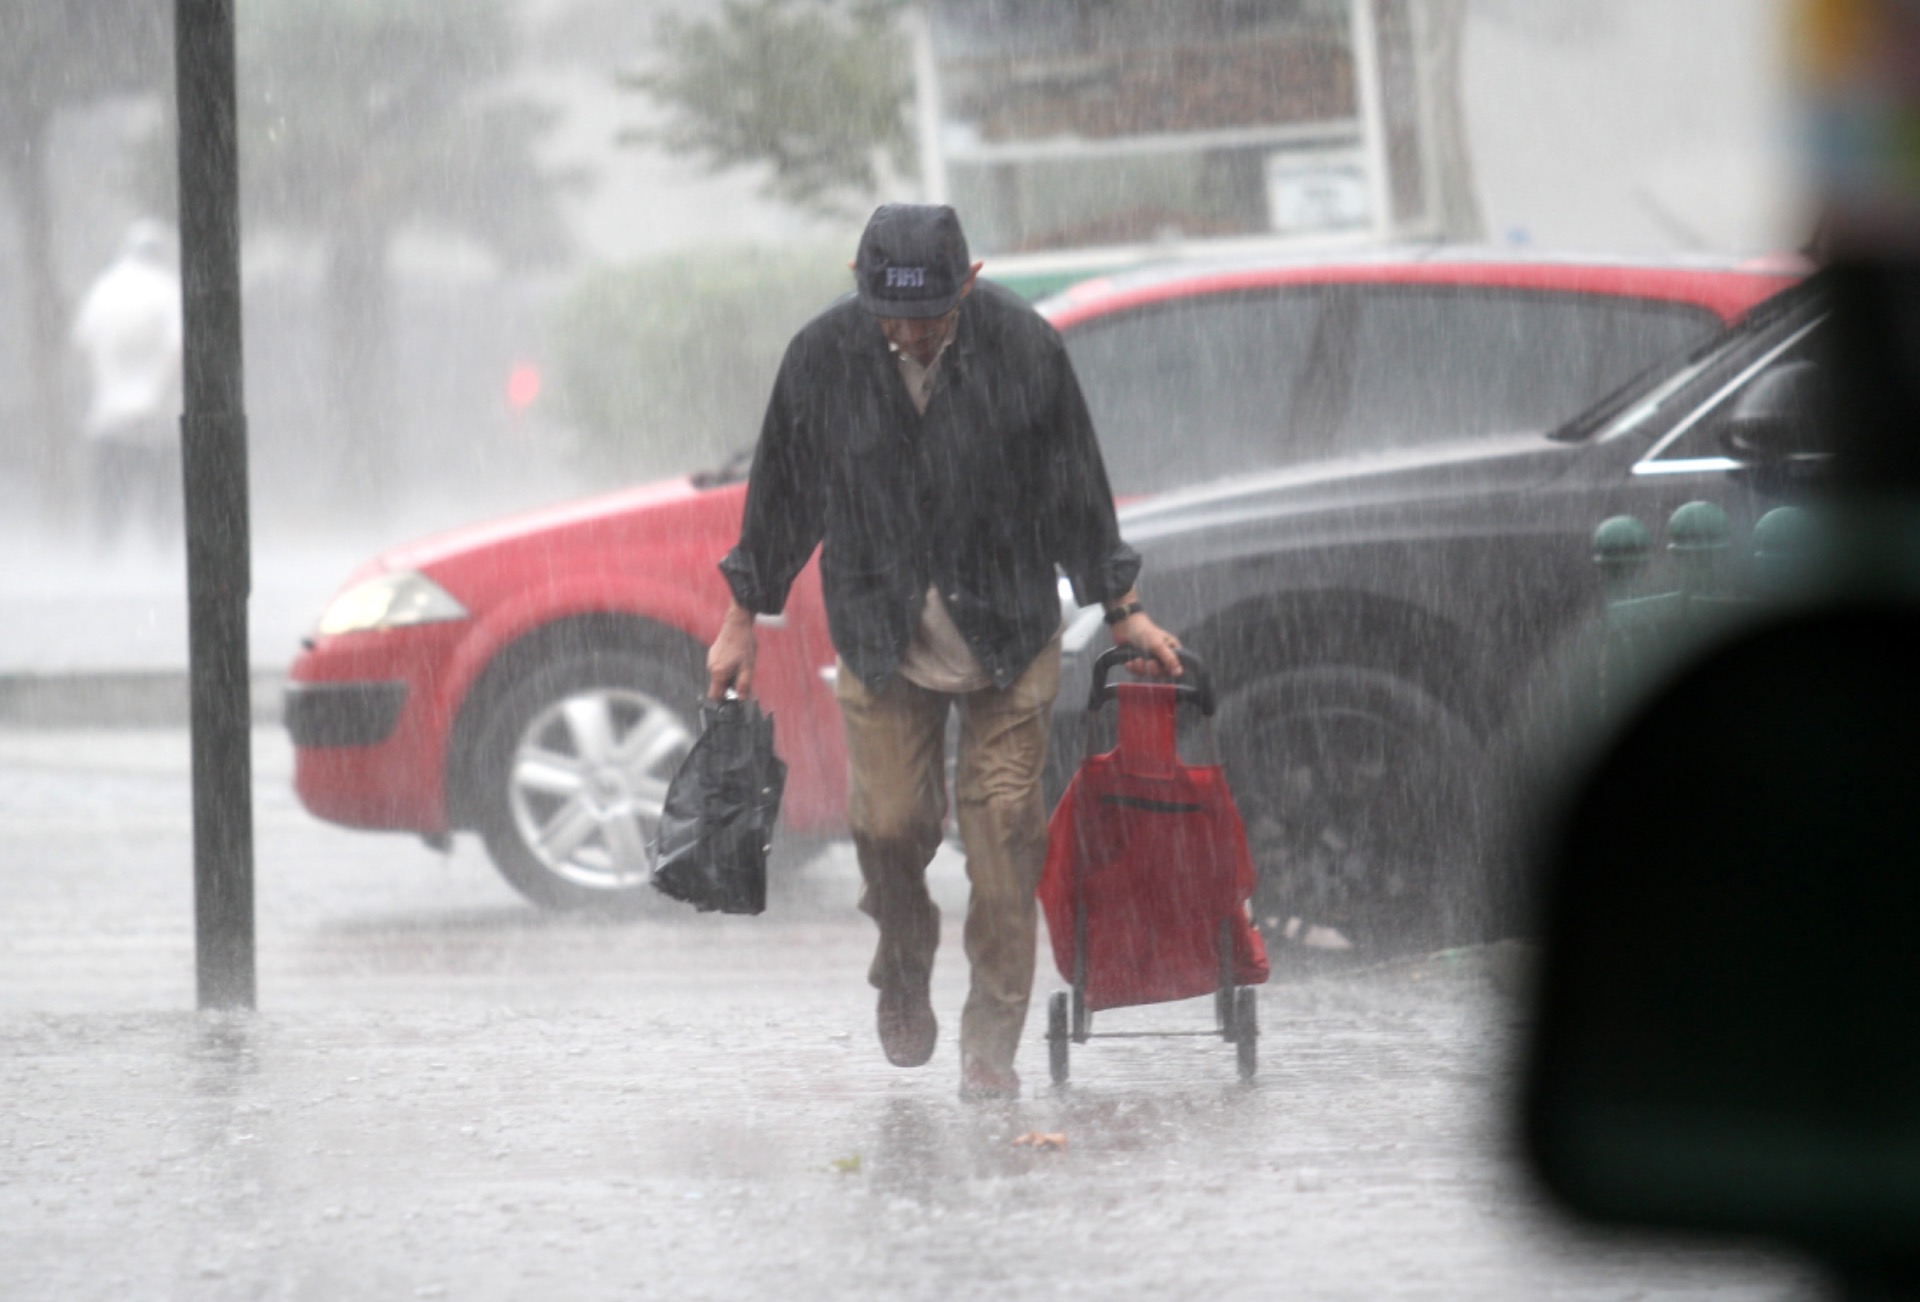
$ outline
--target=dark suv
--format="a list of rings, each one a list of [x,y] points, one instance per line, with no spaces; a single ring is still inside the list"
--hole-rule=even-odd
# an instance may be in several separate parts
[[[1140,588],[1151,611],[1210,664],[1219,696],[1218,739],[1261,872],[1256,909],[1264,921],[1296,916],[1358,937],[1409,929],[1431,941],[1465,940],[1508,922],[1487,906],[1508,884],[1488,881],[1482,842],[1495,758],[1518,725],[1523,687],[1553,677],[1552,662],[1596,613],[1601,595],[1591,558],[1593,528],[1606,517],[1629,512],[1659,531],[1674,508],[1697,498],[1719,503],[1740,527],[1782,500],[1779,479],[1724,440],[1728,419],[1760,376],[1808,356],[1824,309],[1811,281],[1757,306],[1745,320],[1555,428],[1411,446],[1219,481],[1157,496],[1122,510],[1123,533],[1146,557]],[[1106,642],[1094,610],[1070,625],[1062,707],[1084,700],[1088,661]],[[1083,715],[1063,707],[1055,753],[1068,767],[1081,754]]]

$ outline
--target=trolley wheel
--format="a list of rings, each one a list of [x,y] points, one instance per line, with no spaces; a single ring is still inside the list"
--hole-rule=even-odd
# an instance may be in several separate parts
[[[1091,1013],[1083,989],[1077,986],[1071,991],[1071,1004],[1070,1035],[1072,1040],[1079,1043],[1085,1043],[1090,1036]]]
[[[1065,1085],[1069,1078],[1070,1028],[1070,1005],[1068,992],[1059,991],[1051,994],[1048,1005],[1048,1028],[1047,1033],[1051,1078],[1054,1085]]]
[[[1251,1080],[1257,1072],[1259,1035],[1255,990],[1251,987],[1241,987],[1235,993],[1234,1029],[1239,1077],[1243,1080]]]
[[[1235,1040],[1235,1006],[1236,988],[1234,982],[1233,943],[1233,918],[1221,918],[1218,930],[1217,951],[1220,968],[1220,983],[1215,993],[1216,1019],[1220,1034],[1229,1041]]]

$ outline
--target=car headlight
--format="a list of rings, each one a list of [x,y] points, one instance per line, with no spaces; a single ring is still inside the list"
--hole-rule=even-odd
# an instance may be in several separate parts
[[[336,596],[323,611],[315,631],[326,637],[350,632],[378,630],[463,619],[470,613],[459,602],[424,575],[414,571],[394,571],[376,576],[353,586]]]

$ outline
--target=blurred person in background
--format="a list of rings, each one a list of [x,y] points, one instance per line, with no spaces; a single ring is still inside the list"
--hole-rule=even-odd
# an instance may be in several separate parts
[[[118,541],[129,526],[142,527],[157,544],[170,544],[180,537],[182,524],[179,422],[182,409],[182,294],[171,233],[162,223],[144,218],[130,226],[117,257],[96,278],[79,306],[71,338],[85,365],[90,394],[82,427],[89,492],[88,515],[93,538],[103,547]]]

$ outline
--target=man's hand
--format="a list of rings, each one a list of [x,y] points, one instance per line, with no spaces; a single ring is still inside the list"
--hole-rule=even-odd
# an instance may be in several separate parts
[[[1177,637],[1158,626],[1144,611],[1137,611],[1111,627],[1115,643],[1119,646],[1130,646],[1148,653],[1151,659],[1129,661],[1128,669],[1135,674],[1148,677],[1180,677],[1184,671],[1177,653],[1181,645]]]
[[[729,607],[707,656],[709,679],[708,698],[720,700],[730,686],[742,697],[751,695],[756,649],[752,613],[734,601]]]

